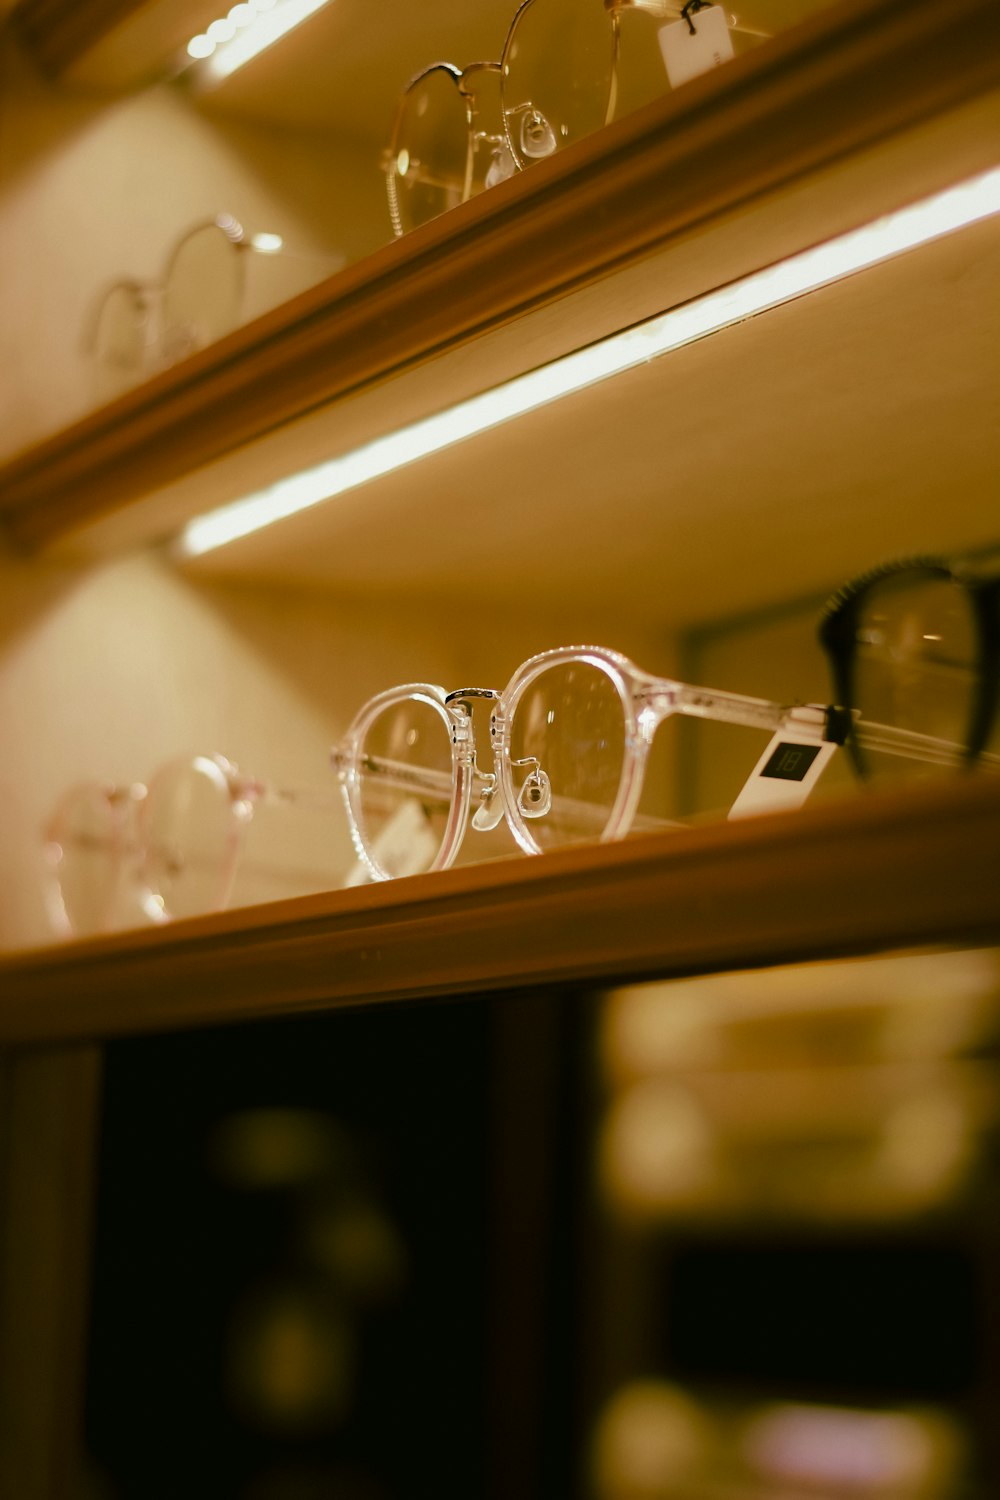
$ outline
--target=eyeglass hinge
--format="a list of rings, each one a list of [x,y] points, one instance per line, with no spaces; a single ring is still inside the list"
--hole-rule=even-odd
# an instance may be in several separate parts
[[[850,709],[834,706],[829,706],[826,712],[825,740],[840,746],[844,745],[853,728],[854,715]]]

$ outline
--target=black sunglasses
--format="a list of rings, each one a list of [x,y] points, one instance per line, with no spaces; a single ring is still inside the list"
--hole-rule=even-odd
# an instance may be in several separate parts
[[[966,766],[974,763],[987,745],[996,716],[1000,684],[1000,576],[978,575],[971,566],[954,564],[941,557],[916,557],[875,568],[846,585],[830,599],[818,628],[819,640],[829,660],[835,701],[870,722],[888,724],[950,740],[962,747]],[[848,745],[859,774],[868,775],[872,767],[854,735],[848,735]]]

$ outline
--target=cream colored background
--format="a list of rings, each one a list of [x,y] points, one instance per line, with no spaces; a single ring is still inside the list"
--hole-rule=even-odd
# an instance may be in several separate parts
[[[0,241],[4,248],[4,273],[0,281],[0,367],[7,372],[0,397],[0,455],[8,455],[81,416],[101,399],[99,376],[87,351],[87,336],[103,291],[125,276],[153,282],[162,277],[171,246],[189,227],[222,213],[232,214],[251,232],[281,233],[291,253],[274,256],[248,254],[244,311],[247,321],[372,250],[390,235],[381,176],[372,146],[314,130],[208,115],[181,89],[164,84],[117,98],[57,87],[43,79],[10,39],[0,31]]]

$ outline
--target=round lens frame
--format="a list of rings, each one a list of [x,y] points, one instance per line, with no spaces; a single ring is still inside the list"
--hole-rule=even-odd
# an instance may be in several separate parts
[[[601,77],[590,85],[593,96],[587,103],[583,120],[549,120],[537,100],[522,97],[525,89],[516,85],[524,75],[518,61],[527,41],[530,55],[536,24],[552,14],[551,32],[565,44],[565,16],[557,14],[551,0],[523,0],[510,24],[501,59],[501,87],[504,121],[510,151],[518,168],[523,170],[539,159],[552,155],[566,145],[593,132],[614,117],[620,40],[618,16],[605,8],[601,0],[579,0],[578,30],[574,40],[577,47],[586,42],[601,49]],[[566,74],[566,54],[574,50],[563,45],[555,57],[555,48],[549,46],[545,57],[534,56],[530,71],[555,80],[559,68]],[[582,89],[570,57],[569,76],[560,80],[560,89],[579,96]],[[584,26],[591,34],[585,37]]]
[[[230,215],[223,214],[192,227],[177,243],[169,260],[163,282],[161,343],[163,359],[172,364],[217,341],[239,325],[243,306],[246,272],[245,252],[249,245],[242,225]]]
[[[125,279],[108,288],[96,309],[88,344],[98,371],[101,393],[107,398],[138,383],[145,376],[150,352],[155,338],[155,306],[157,295],[155,288],[133,279]]]
[[[462,844],[470,806],[474,756],[471,724],[462,708],[453,708],[447,704],[445,689],[436,684],[410,684],[382,692],[366,704],[349,727],[343,743],[345,758],[340,771],[341,786],[356,852],[373,877],[379,881],[397,878],[382,865],[366,834],[367,820],[363,802],[365,743],[376,721],[393,708],[414,701],[427,707],[440,717],[451,747],[452,793],[446,825],[435,858],[427,865],[426,874],[448,868],[454,861]]]
[[[641,794],[648,745],[639,725],[632,684],[635,671],[628,659],[615,652],[600,648],[557,648],[533,657],[520,668],[501,697],[501,707],[494,714],[494,744],[498,748],[497,767],[508,823],[520,847],[529,854],[545,853],[546,846],[539,842],[521,809],[515,778],[511,747],[511,732],[517,710],[527,690],[546,672],[556,667],[577,663],[584,664],[604,674],[613,685],[622,709],[623,749],[621,775],[615,798],[604,827],[597,837],[599,842],[608,842],[623,836],[635,815]]]
[[[245,828],[251,817],[257,789],[256,784],[247,782],[224,756],[212,754],[176,758],[159,768],[150,780],[137,812],[137,841],[139,849],[137,876],[141,889],[143,909],[152,921],[160,922],[225,908],[231,897]],[[172,908],[167,884],[156,869],[157,849],[154,826],[164,800],[178,777],[186,774],[198,777],[213,789],[228,810],[228,827],[209,898],[195,903],[189,910],[178,911]]]
[[[973,765],[989,740],[1000,698],[1000,580],[966,578],[945,559],[930,557],[905,560],[874,569],[846,585],[831,600],[818,626],[818,639],[827,656],[835,701],[841,706],[856,711],[857,633],[860,619],[881,585],[897,582],[910,574],[915,582],[940,581],[965,591],[972,616],[978,656],[969,722],[963,748],[966,765]],[[857,773],[863,780],[872,773],[869,761],[855,734],[848,734],[847,746]]]
[[[94,782],[85,782],[71,787],[57,804],[45,833],[45,857],[51,879],[47,891],[47,902],[54,927],[66,935],[85,936],[109,931],[114,924],[125,864],[131,852],[135,802],[131,790]],[[79,838],[79,824],[81,817],[88,823],[95,821],[105,826],[107,837],[104,856],[107,862],[106,889],[97,904],[93,921],[80,921],[80,909],[71,893],[72,866],[66,862],[74,857],[69,851]],[[93,881],[91,877],[86,883],[92,890]]]
[[[462,179],[457,202],[467,201],[472,189],[473,155],[471,134],[472,104],[463,87],[463,70],[450,63],[438,62],[423,69],[409,81],[400,97],[393,123],[389,146],[383,158],[389,212],[394,234],[399,237],[440,215],[457,204],[442,202],[441,206],[425,212],[414,211],[412,185],[406,179],[411,168],[427,165],[412,160],[406,138],[413,120],[421,114],[421,92],[442,81],[453,86],[456,109],[461,111],[462,140],[459,148],[456,136],[456,155],[460,149],[463,158]],[[443,195],[446,186],[440,185]]]

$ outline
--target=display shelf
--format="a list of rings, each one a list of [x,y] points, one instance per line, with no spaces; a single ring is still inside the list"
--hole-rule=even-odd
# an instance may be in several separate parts
[[[36,550],[88,532],[88,546],[104,551],[169,535],[186,517],[243,490],[249,473],[259,483],[329,454],[681,301],[994,161],[988,118],[975,110],[1000,83],[1000,16],[990,0],[962,0],[946,9],[933,0],[893,0],[878,8],[846,1],[393,244],[5,464],[0,473],[0,513],[15,544]],[[943,147],[925,133],[942,121]],[[965,111],[962,125],[949,121],[951,111]]]
[[[65,1043],[128,1033],[240,1021],[344,1005],[549,985],[610,983],[933,944],[976,944],[1000,941],[1000,783],[992,779],[965,778],[933,789],[840,799],[799,812],[644,836],[624,843],[582,847],[534,858],[517,858],[219,914],[7,959],[0,967],[0,1044]]]
[[[995,164],[1000,94],[1000,9],[993,0],[845,0],[784,35],[384,249],[0,467],[0,525],[21,551],[98,557],[171,537],[189,516],[519,373]],[[53,1497],[74,1490],[103,1041],[391,1002],[588,987],[891,951],[1000,944],[1000,780],[965,777],[929,787],[827,800],[797,813],[720,823],[291,900],[4,957],[0,962],[0,1403],[11,1442],[0,1444],[0,1492]],[[440,587],[453,599],[479,564],[507,601],[596,597],[612,611],[648,605],[662,631],[804,596],[904,545],[974,546],[994,539],[996,320],[996,223],[706,341],[679,360],[628,375],[613,396],[595,392],[469,450],[196,567],[199,571],[363,590],[372,598]],[[76,10],[61,3],[31,8],[60,18],[55,50],[77,48]],[[117,14],[119,0],[98,0],[84,13]],[[483,529],[469,524],[471,488]],[[530,518],[534,551],[519,545]]]

